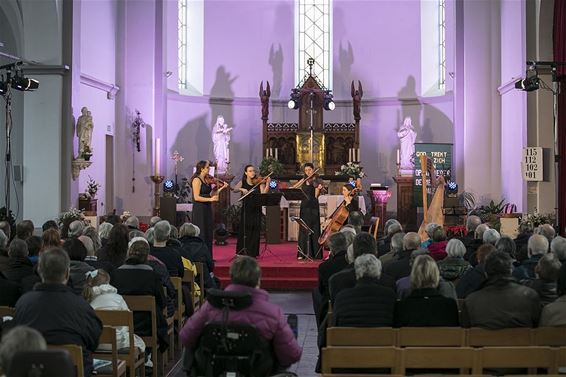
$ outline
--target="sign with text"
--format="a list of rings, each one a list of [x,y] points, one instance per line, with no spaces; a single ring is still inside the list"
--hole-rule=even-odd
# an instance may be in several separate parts
[[[414,205],[418,207],[422,207],[422,192],[423,178],[420,163],[420,156],[425,155],[431,160],[435,168],[435,174],[450,177],[452,174],[452,144],[438,143],[415,143],[415,153],[414,162],[415,166],[414,173],[413,200]],[[432,194],[432,189],[428,172],[425,173],[428,194]]]
[[[543,181],[543,152],[542,147],[527,147],[523,149],[522,167],[522,171],[523,177],[525,181]]]

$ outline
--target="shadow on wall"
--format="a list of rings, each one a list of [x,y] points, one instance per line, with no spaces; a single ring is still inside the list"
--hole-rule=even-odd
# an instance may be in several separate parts
[[[284,59],[283,54],[283,50],[280,42],[276,51],[273,44],[271,45],[269,53],[269,57],[268,61],[272,68],[273,76],[273,85],[271,89],[273,99],[274,98],[279,98],[281,93],[283,71],[282,73]]]
[[[433,143],[453,143],[453,121],[442,111],[430,104],[426,104],[423,108],[423,120],[424,124],[421,130],[422,134],[419,138],[420,142]]]
[[[352,74],[351,72],[354,61],[354,55],[352,47],[350,41],[347,42],[347,46],[342,44],[342,41],[340,41],[339,46],[339,50],[340,78],[340,97],[347,97],[350,92],[351,86]]]
[[[207,159],[212,156],[212,142],[211,133],[208,124],[208,116],[204,114],[199,117],[191,120],[186,123],[177,134],[174,142],[171,146],[169,153],[170,156],[176,150],[186,159],[179,165],[179,178],[185,176],[190,177],[192,174],[192,169],[199,160]]]

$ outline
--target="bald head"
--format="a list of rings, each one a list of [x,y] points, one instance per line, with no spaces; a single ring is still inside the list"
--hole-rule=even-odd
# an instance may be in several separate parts
[[[475,232],[475,239],[478,239],[483,240],[483,235],[485,231],[489,229],[489,226],[485,224],[481,224],[477,226]]]
[[[472,215],[468,217],[466,223],[466,227],[468,232],[475,232],[476,228],[481,224],[481,220],[478,216]]]
[[[549,243],[546,237],[536,234],[530,237],[528,241],[528,253],[529,257],[536,255],[542,255],[547,253]]]
[[[403,249],[408,251],[418,249],[421,243],[421,241],[420,237],[417,233],[413,232],[409,232],[404,236],[403,241]]]

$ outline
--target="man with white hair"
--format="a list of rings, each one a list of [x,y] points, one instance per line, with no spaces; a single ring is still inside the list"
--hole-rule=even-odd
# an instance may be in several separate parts
[[[461,278],[472,266],[463,258],[466,252],[466,248],[463,242],[454,238],[449,241],[446,247],[447,257],[443,260],[437,262],[441,277],[446,280],[454,282]]]
[[[379,285],[382,269],[381,263],[374,254],[365,254],[355,258],[354,267],[357,281],[355,287],[343,290],[337,295],[333,309],[333,321],[336,326],[371,327],[391,327],[393,324],[393,316],[396,299],[396,294],[392,289]]]
[[[394,234],[398,233],[403,231],[401,224],[395,219],[388,219],[384,225],[384,231],[385,237],[378,240],[378,257],[384,255],[390,251],[390,246],[391,240]]]
[[[84,224],[82,221],[76,220],[72,222],[71,222],[68,229],[68,237],[71,238],[76,238],[83,234],[82,233],[84,228]]]
[[[482,240],[483,238],[483,243],[487,243],[491,244],[495,246],[497,242],[501,237],[499,232],[497,230],[493,229],[488,229],[483,233]]]
[[[547,253],[549,243],[546,237],[538,234],[534,234],[529,238],[528,245],[528,259],[524,260],[521,265],[514,269],[512,276],[519,281],[531,280],[536,278],[535,268],[543,255]]]
[[[556,235],[556,232],[552,225],[548,224],[544,224],[540,225],[536,228],[535,233],[543,236],[548,239],[549,244],[550,244]]]
[[[131,216],[125,221],[125,225],[131,230],[138,230],[139,228],[139,219],[135,216]]]
[[[426,233],[428,237],[428,239],[422,242],[420,247],[424,249],[427,249],[429,245],[433,242],[433,234],[436,229],[440,227],[438,224],[434,223],[430,223],[426,225],[425,230]]]
[[[154,256],[165,264],[170,275],[173,276],[183,277],[184,273],[184,266],[179,252],[174,248],[166,245],[169,238],[171,227],[168,221],[162,220],[155,224],[154,228],[154,236],[153,245],[151,248],[150,255]]]
[[[204,282],[205,288],[216,287],[217,285],[214,279],[214,262],[206,244],[199,236],[200,232],[199,227],[191,223],[184,223],[179,230],[179,241],[182,247],[178,249],[181,256],[189,260],[194,263],[199,262],[203,263],[204,271]]]
[[[411,270],[410,261],[411,253],[415,250],[420,248],[421,241],[420,237],[417,233],[413,232],[409,232],[404,236],[403,243],[403,251],[399,254],[397,260],[387,265],[384,271],[384,273],[392,278],[395,282],[402,278],[410,275]]]
[[[159,216],[153,216],[152,218],[151,216],[150,223],[150,228],[153,228],[156,224],[162,220]]]
[[[551,245],[551,251],[557,258],[562,264],[566,263],[566,238],[560,236],[557,236],[552,240]]]
[[[475,254],[478,249],[483,243],[483,233],[490,228],[487,224],[481,224],[476,227],[474,234],[474,239],[465,246],[467,250],[464,259],[469,262],[472,266],[476,266],[477,262],[477,257],[476,259]]]
[[[384,269],[389,263],[391,263],[396,260],[402,251],[403,249],[403,239],[406,233],[400,232],[393,235],[391,239],[390,248],[391,246],[391,251],[379,257]]]

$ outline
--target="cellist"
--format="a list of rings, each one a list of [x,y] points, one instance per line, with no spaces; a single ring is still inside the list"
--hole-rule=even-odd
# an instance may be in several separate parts
[[[348,212],[359,211],[359,203],[357,195],[353,191],[355,187],[350,184],[351,183],[345,183],[342,188],[342,192],[344,199],[345,205],[348,211]]]

